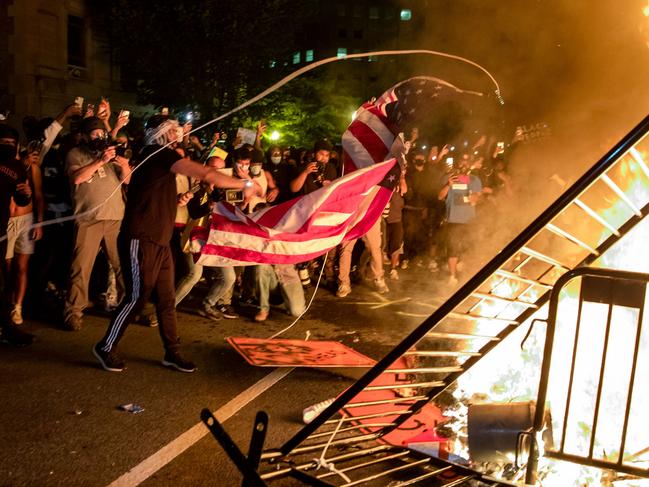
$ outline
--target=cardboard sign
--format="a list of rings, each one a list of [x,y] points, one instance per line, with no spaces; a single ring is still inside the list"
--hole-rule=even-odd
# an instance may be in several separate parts
[[[218,157],[224,160],[225,161],[228,155],[228,152],[220,148],[215,146],[211,150],[208,156],[208,159],[212,157]]]
[[[236,136],[240,141],[236,147],[235,145],[235,149],[237,149],[245,144],[255,145],[256,136],[256,131],[249,129],[244,128],[239,126]]]
[[[312,341],[281,339],[271,339],[236,337],[228,337],[227,340],[248,363],[255,366],[268,367],[370,367],[375,365],[375,361],[348,347],[339,342],[331,341]]]

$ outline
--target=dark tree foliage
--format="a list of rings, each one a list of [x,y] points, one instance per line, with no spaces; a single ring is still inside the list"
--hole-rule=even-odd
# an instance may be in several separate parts
[[[190,108],[201,112],[204,119],[218,113],[222,113],[269,85],[283,75],[284,62],[289,61],[302,20],[313,12],[314,1],[266,0],[159,0],[155,2],[126,0],[91,0],[95,26],[106,35],[115,58],[122,68],[122,76],[137,92],[140,102],[179,109]],[[271,61],[275,61],[276,68],[271,68]]]
[[[271,132],[276,131],[281,135],[277,143],[287,146],[308,145],[320,138],[331,138],[333,142],[339,143],[341,135],[351,121],[351,115],[359,107],[363,100],[349,95],[349,90],[342,89],[323,72],[305,75],[292,81],[234,118],[238,125],[253,127],[258,119],[265,119],[268,128],[264,138],[269,144]]]

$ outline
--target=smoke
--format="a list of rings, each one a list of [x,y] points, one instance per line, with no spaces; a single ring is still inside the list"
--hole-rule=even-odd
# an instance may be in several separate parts
[[[486,2],[469,2],[465,0],[441,1],[422,1],[425,11],[416,42],[418,47],[438,49],[468,57],[486,67],[500,83],[505,104],[501,108],[493,104],[487,116],[483,113],[479,124],[487,125],[484,130],[510,143],[517,127],[529,132],[531,126],[546,127],[544,136],[525,143],[509,157],[510,192],[500,194],[490,208],[478,208],[480,223],[473,238],[475,242],[469,274],[473,273],[516,235],[632,128],[647,115],[649,88],[649,16],[644,16],[647,0],[631,0],[624,2],[604,0],[598,2],[553,0]],[[443,60],[412,59],[409,69],[418,74],[435,75],[463,88],[489,92],[487,81],[471,68]]]

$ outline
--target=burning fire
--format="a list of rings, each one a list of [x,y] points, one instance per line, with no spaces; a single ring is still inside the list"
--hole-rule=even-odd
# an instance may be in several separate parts
[[[570,406],[566,428],[564,452],[578,455],[588,455],[591,437],[595,428],[594,458],[616,462],[621,454],[625,464],[646,468],[649,464],[649,389],[644,385],[649,374],[649,320],[645,314],[624,452],[618,452],[627,402],[627,393],[636,336],[637,309],[613,306],[611,322],[613,327],[609,338],[598,419],[593,426],[594,411],[602,357],[608,305],[586,302],[583,306]],[[524,347],[521,343],[529,326],[520,327],[468,372],[460,376],[454,395],[459,404],[444,413],[450,418],[449,425],[456,435],[452,453],[469,459],[466,430],[468,403],[487,398],[489,402],[527,401],[536,399],[546,326],[541,324],[533,327]],[[548,408],[552,411],[554,439],[561,439],[573,350],[578,308],[579,280],[575,280],[565,288],[560,302],[548,394]],[[611,472],[541,457],[539,468],[543,486],[623,485],[627,486],[649,485],[649,480],[623,480]],[[649,219],[638,225],[598,259],[594,266],[649,273],[649,261],[646,257],[646,243],[649,239]],[[646,156],[635,149],[609,171],[609,175],[625,193],[633,206],[641,209],[649,200],[649,174],[646,169]],[[634,211],[628,204],[616,198],[606,187],[596,188],[604,207],[596,208],[597,213],[617,227],[629,219]],[[526,284],[495,276],[492,293],[502,297],[534,302],[540,290]],[[521,311],[520,306],[485,299],[475,309],[479,315],[514,319]],[[547,317],[547,305],[537,311],[528,321]],[[607,230],[598,239],[598,245],[612,234]],[[649,15],[649,5],[644,14]],[[649,312],[649,302],[644,303]]]

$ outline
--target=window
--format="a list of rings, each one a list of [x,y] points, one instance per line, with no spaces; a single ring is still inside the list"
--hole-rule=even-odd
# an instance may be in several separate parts
[[[86,67],[85,27],[83,18],[71,15],[68,15],[67,49],[68,53],[68,64],[76,66]]]
[[[354,38],[357,39],[362,39],[363,35],[363,31],[361,30],[355,30],[354,33]]]
[[[305,53],[305,62],[312,62],[314,59],[314,50],[306,50]]]
[[[369,8],[369,19],[374,20],[376,20],[380,18],[379,9],[378,7],[374,6],[373,6]]]
[[[347,48],[341,47],[340,46],[337,50],[337,57],[340,58],[345,58],[347,55]]]
[[[338,37],[341,38],[347,38],[347,30],[343,28],[338,30]]]
[[[275,60],[271,60],[269,63],[269,67],[271,68],[275,68],[277,63],[276,62]]]
[[[400,17],[401,21],[410,21],[412,18],[412,11],[409,9],[402,9],[400,12]]]
[[[384,12],[384,18],[387,20],[392,19],[394,15],[394,12],[392,7],[386,6]]]
[[[293,61],[292,59],[293,64],[299,64],[301,61],[301,53],[298,51],[293,54]]]
[[[353,16],[358,18],[362,16],[362,14],[361,5],[356,4],[356,5],[353,6]]]
[[[337,3],[337,14],[339,17],[343,17],[346,16],[346,8],[345,4],[342,1]]]

